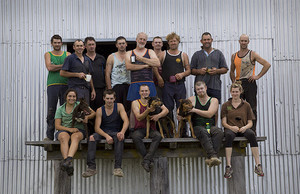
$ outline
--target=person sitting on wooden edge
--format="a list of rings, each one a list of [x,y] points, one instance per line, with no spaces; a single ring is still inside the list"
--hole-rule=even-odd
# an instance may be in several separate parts
[[[206,152],[208,158],[204,161],[209,167],[218,166],[221,162],[217,155],[222,145],[222,140],[224,135],[221,129],[216,126],[216,120],[215,116],[218,111],[219,104],[217,98],[207,96],[207,87],[204,81],[197,81],[194,86],[196,94],[196,96],[192,96],[188,98],[192,103],[194,107],[190,112],[192,113],[192,123],[194,130],[195,135],[200,142],[202,146]],[[178,117],[179,121],[181,119],[179,115]]]
[[[224,127],[225,135],[225,145],[226,161],[226,165],[224,177],[227,178],[231,178],[233,173],[231,165],[232,145],[233,140],[237,136],[243,136],[247,138],[250,143],[251,149],[255,162],[255,168],[254,172],[259,176],[264,176],[261,164],[259,158],[259,153],[258,146],[256,138],[255,133],[252,129],[253,124],[252,120],[256,119],[255,118],[249,103],[241,99],[240,96],[243,91],[242,85],[234,82],[231,86],[230,91],[232,97],[226,102],[222,105],[221,113],[222,123]]]
[[[74,108],[80,104],[77,100],[77,92],[73,89],[68,89],[65,94],[66,102],[61,106],[57,110],[55,116],[55,127],[58,131],[55,136],[60,142],[60,147],[62,155],[64,159],[61,164],[62,171],[66,171],[69,176],[72,176],[74,169],[72,160],[78,148],[78,145],[81,140],[85,138],[85,132],[83,123],[87,123],[89,119],[94,118],[95,112],[90,108],[91,114],[86,116],[82,123],[76,122],[72,128],[72,115]],[[71,144],[69,148],[69,141],[71,138]]]
[[[106,89],[103,94],[105,105],[97,109],[96,113],[95,128],[95,133],[89,137],[87,159],[87,163],[88,167],[86,171],[81,175],[85,178],[95,175],[97,172],[95,159],[97,143],[102,139],[105,138],[108,144],[114,144],[115,159],[115,163],[113,172],[114,176],[123,177],[123,172],[121,167],[122,163],[122,159],[124,147],[124,135],[129,125],[129,121],[124,107],[121,103],[114,103],[116,99],[116,95],[115,91],[111,89]]]
[[[153,157],[157,149],[162,138],[160,133],[156,129],[155,122],[161,118],[167,115],[169,111],[164,105],[161,106],[162,110],[159,114],[156,114],[151,117],[150,125],[149,136],[152,140],[150,146],[149,151],[147,151],[143,141],[143,139],[146,135],[146,126],[147,120],[146,118],[151,110],[148,106],[148,102],[147,98],[148,98],[150,94],[150,90],[148,85],[142,84],[139,91],[140,99],[136,100],[132,102],[132,110],[134,114],[135,118],[135,124],[134,131],[132,135],[132,138],[136,148],[143,158],[143,160],[141,164],[144,169],[148,172],[151,170],[153,162]]]

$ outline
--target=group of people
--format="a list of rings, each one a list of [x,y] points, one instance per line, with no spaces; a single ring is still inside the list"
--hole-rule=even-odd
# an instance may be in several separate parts
[[[255,172],[260,176],[264,175],[259,159],[259,153],[256,138],[256,131],[257,107],[256,98],[257,90],[256,81],[268,71],[270,64],[255,52],[248,49],[249,37],[244,34],[239,37],[240,50],[231,56],[230,77],[232,81],[230,92],[232,97],[221,106],[221,119],[224,129],[224,133],[217,125],[219,104],[221,103],[221,84],[220,75],[227,73],[228,69],[225,58],[221,51],[212,47],[213,40],[211,34],[207,32],[203,33],[201,37],[202,49],[194,53],[190,62],[187,54],[179,50],[180,37],[174,32],[167,35],[168,50],[162,51],[163,41],[161,37],[154,37],[152,42],[153,50],[145,47],[149,36],[143,32],[139,32],[136,38],[136,48],[130,51],[126,51],[127,44],[126,38],[121,36],[117,38],[115,44],[118,51],[108,56],[107,60],[101,55],[96,52],[96,40],[92,37],[87,37],[84,42],[79,39],[74,42],[73,47],[75,52],[71,54],[61,50],[62,44],[62,38],[58,35],[54,35],[51,39],[52,51],[45,53],[45,63],[49,72],[47,82],[48,107],[47,122],[47,136],[44,140],[53,140],[55,128],[58,132],[54,136],[61,142],[61,152],[64,159],[61,166],[71,177],[74,170],[72,161],[77,149],[79,141],[85,138],[83,123],[77,123],[72,127],[72,112],[79,102],[75,101],[83,97],[90,106],[90,114],[82,121],[86,123],[91,119],[95,118],[94,133],[88,137],[87,170],[81,175],[86,178],[97,174],[95,158],[97,143],[104,137],[108,144],[114,144],[115,157],[114,176],[123,177],[122,158],[124,144],[125,132],[129,129],[132,138],[137,150],[143,158],[141,165],[149,173],[153,165],[153,157],[162,138],[156,127],[155,122],[168,115],[173,119],[173,108],[179,109],[179,100],[186,98],[185,78],[191,74],[196,76],[194,86],[195,96],[188,97],[194,107],[191,111],[192,115],[192,122],[195,134],[207,154],[206,164],[211,167],[219,165],[221,161],[218,157],[218,152],[222,144],[222,140],[225,134],[226,167],[224,178],[231,178],[233,173],[231,165],[232,143],[235,136],[245,136],[249,141],[255,161]],[[149,97],[157,96],[163,100],[162,111],[158,114],[151,116],[150,131],[151,144],[148,151],[142,140],[146,135],[146,118],[153,109],[147,106]],[[260,63],[263,67],[259,74],[255,75],[255,61]],[[56,110],[58,98],[61,106]],[[178,120],[183,119],[177,115]]]

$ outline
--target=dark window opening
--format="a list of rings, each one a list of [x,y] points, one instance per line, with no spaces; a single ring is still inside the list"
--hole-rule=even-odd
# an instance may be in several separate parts
[[[104,56],[107,60],[107,57],[111,54],[118,51],[117,50],[114,40],[110,42],[96,42],[96,53],[97,53]],[[126,49],[127,51],[132,50],[136,48],[136,42],[134,41],[127,41],[127,47]],[[71,53],[73,53],[74,52],[73,47],[73,42],[65,42],[66,45],[67,43],[67,51]],[[148,41],[145,47],[149,49],[153,49],[151,41]],[[163,41],[163,45],[162,50],[166,50],[167,48],[167,42],[165,41]],[[86,53],[86,50],[83,52]]]

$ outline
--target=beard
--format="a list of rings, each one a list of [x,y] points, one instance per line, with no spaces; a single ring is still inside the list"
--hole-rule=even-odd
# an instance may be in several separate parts
[[[54,47],[52,48],[56,51],[60,51],[61,49],[61,47],[60,47],[56,46],[58,47]]]
[[[138,43],[137,45],[140,49],[145,48],[145,44],[143,45]]]
[[[199,98],[204,98],[205,97],[205,93],[201,92],[202,93],[198,94]]]
[[[202,46],[207,49],[211,47],[211,44],[209,43],[205,44]]]

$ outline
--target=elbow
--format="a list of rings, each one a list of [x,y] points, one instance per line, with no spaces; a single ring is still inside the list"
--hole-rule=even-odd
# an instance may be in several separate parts
[[[196,73],[194,69],[191,69],[191,73],[192,75],[196,75]]]
[[[131,71],[132,69],[130,66],[126,65],[125,67],[127,68],[125,69]]]
[[[206,116],[208,116],[208,118],[212,118],[215,114],[210,114]]]

